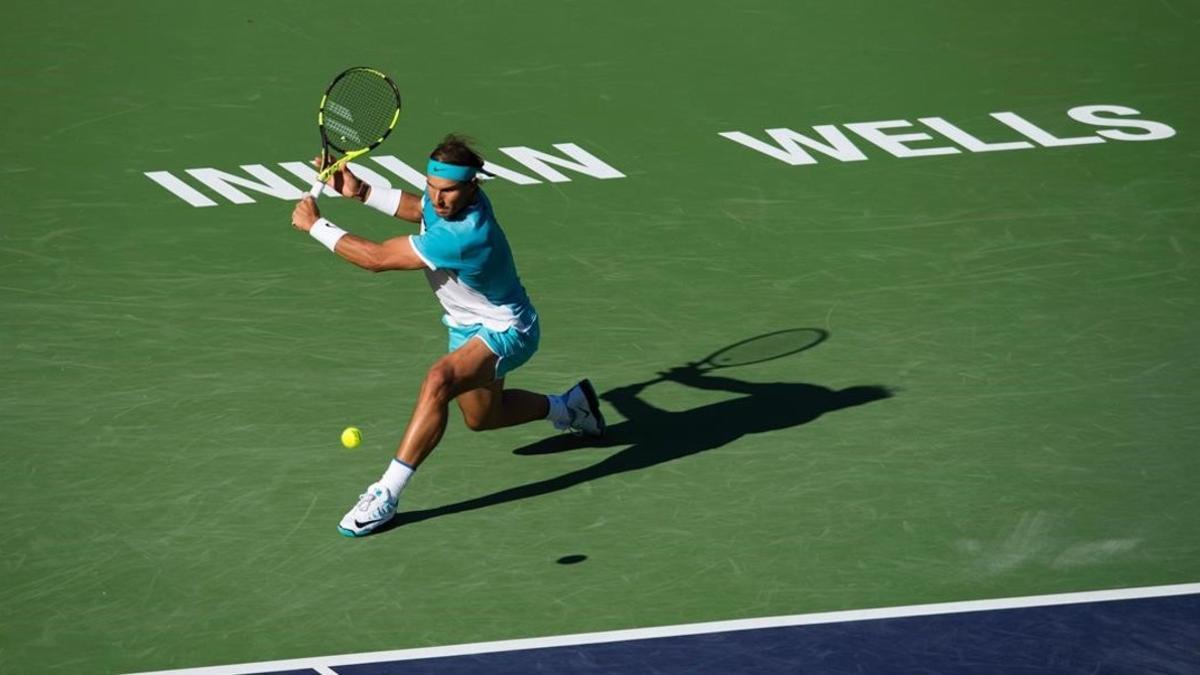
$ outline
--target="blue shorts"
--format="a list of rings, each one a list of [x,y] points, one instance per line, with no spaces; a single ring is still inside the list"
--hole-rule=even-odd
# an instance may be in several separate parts
[[[454,351],[474,337],[479,337],[498,358],[495,376],[497,380],[505,377],[507,373],[519,367],[531,358],[538,348],[540,337],[539,321],[535,321],[524,334],[514,327],[504,331],[493,331],[480,324],[464,327],[447,326],[449,331],[449,351]]]

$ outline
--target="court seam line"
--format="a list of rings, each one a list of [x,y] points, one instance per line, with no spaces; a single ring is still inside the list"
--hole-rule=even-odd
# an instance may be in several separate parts
[[[134,673],[129,675],[233,675],[249,672],[265,673],[284,670],[332,668],[342,666],[456,656],[595,644],[785,627],[1016,609],[1200,594],[1200,583],[1181,584],[939,603],[743,619],[517,639],[316,657]]]

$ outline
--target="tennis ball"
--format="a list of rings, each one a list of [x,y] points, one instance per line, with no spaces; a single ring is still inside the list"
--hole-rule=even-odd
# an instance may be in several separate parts
[[[362,438],[362,432],[356,427],[351,426],[344,429],[341,435],[341,441],[344,447],[350,449],[356,448],[360,445]]]

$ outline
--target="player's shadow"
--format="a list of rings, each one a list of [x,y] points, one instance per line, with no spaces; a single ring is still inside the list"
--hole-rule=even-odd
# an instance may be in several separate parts
[[[592,465],[568,473],[443,506],[399,513],[384,529],[552,493],[607,476],[638,470],[727,445],[748,434],[779,430],[806,424],[827,413],[892,397],[894,390],[873,384],[836,390],[808,383],[788,382],[755,383],[708,374],[691,365],[669,370],[650,380],[615,388],[600,395],[627,419],[609,427],[603,439],[588,439],[567,435],[556,435],[513,451],[521,456],[551,454],[584,447],[628,446]],[[740,396],[678,412],[656,408],[638,397],[645,387],[667,380],[699,389],[726,391]]]

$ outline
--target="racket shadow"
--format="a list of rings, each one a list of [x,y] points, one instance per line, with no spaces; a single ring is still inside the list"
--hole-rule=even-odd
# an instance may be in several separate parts
[[[765,433],[803,425],[829,413],[893,397],[895,389],[878,385],[855,386],[838,390],[802,382],[755,383],[715,375],[690,365],[670,370],[652,379],[611,389],[600,395],[626,419],[609,427],[602,440],[557,435],[514,450],[517,455],[546,455],[584,448],[623,447],[617,452],[589,466],[552,477],[435,508],[398,513],[385,529],[544,495],[609,476],[643,469],[722,447],[750,434]],[[638,395],[646,388],[665,380],[701,389],[726,391],[740,396],[682,411],[667,411],[646,403]]]

